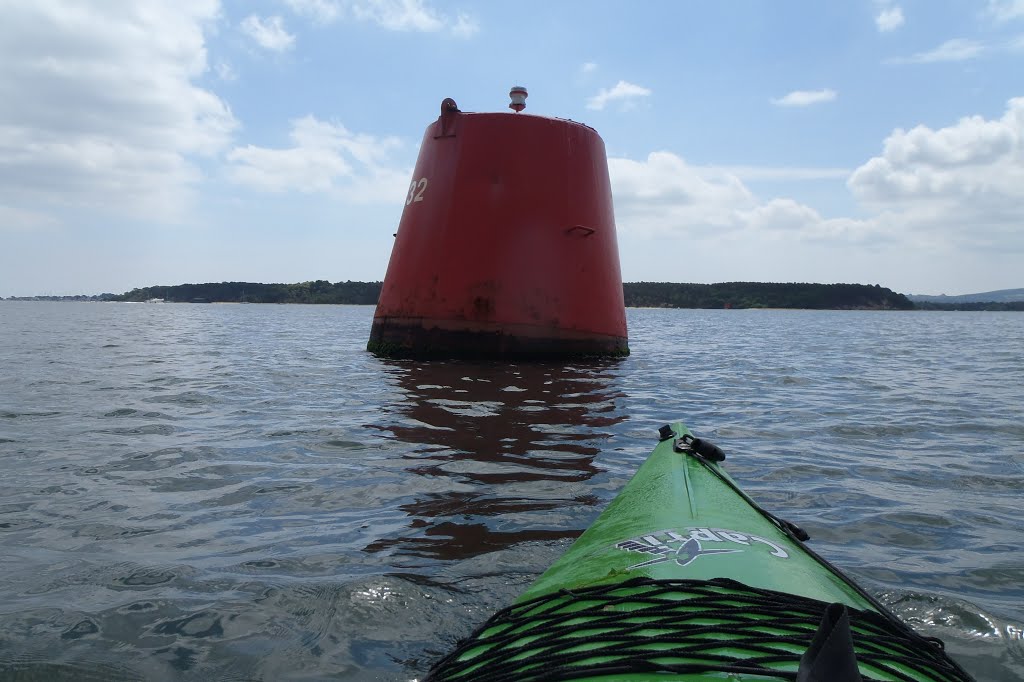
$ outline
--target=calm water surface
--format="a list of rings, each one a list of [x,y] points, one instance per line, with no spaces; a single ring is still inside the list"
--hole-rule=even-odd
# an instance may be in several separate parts
[[[1024,313],[629,310],[632,357],[622,361],[560,365],[385,361],[364,352],[373,311],[371,307],[2,302],[0,320],[0,680],[411,680],[490,613],[513,599],[593,520],[651,450],[660,424],[679,419],[729,452],[727,468],[761,504],[809,530],[813,545],[921,631],[945,639],[949,651],[981,681],[1024,678],[1024,420]]]

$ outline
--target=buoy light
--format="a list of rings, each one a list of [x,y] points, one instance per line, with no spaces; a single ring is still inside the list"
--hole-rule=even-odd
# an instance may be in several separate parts
[[[526,88],[522,86],[513,86],[509,94],[511,101],[508,106],[517,113],[521,112],[526,106],[526,98],[529,96]]]

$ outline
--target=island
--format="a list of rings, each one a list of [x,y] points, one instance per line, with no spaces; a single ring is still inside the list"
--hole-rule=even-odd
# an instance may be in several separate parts
[[[624,300],[627,307],[728,309],[767,308],[900,310],[914,310],[914,303],[903,295],[878,285],[736,282],[713,284],[693,284],[646,282],[623,283]],[[358,282],[348,281],[333,283],[323,280],[292,284],[264,284],[244,282],[229,282],[148,287],[135,289],[113,299],[121,301],[212,302],[256,303],[291,303],[376,304],[382,282]]]
[[[879,285],[847,284],[733,282],[708,284],[652,282],[628,282],[623,284],[625,307],[716,309],[754,309],[759,308],[837,310],[903,310],[1024,311],[1024,288],[960,296],[904,295]],[[230,282],[152,286],[133,289],[123,294],[11,297],[5,300],[95,301],[128,302],[325,304],[376,305],[383,282],[338,281],[316,280],[292,284],[272,283]]]

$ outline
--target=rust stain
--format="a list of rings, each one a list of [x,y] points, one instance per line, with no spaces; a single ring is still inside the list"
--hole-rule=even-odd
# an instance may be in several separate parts
[[[494,313],[494,303],[493,299],[489,297],[478,296],[473,299],[473,306],[474,316],[477,318],[490,318]]]

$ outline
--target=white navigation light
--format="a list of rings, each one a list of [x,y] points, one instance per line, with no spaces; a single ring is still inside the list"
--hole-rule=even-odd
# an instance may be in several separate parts
[[[513,86],[509,94],[511,101],[508,106],[517,113],[521,112],[526,106],[526,98],[529,96],[526,88],[522,86]]]

